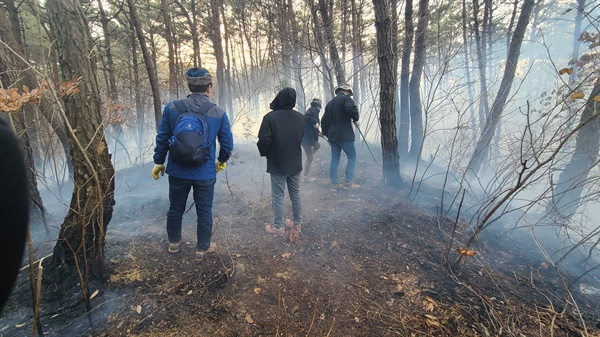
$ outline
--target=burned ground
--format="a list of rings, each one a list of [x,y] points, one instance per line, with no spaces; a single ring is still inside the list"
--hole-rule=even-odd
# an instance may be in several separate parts
[[[360,161],[357,182],[363,186],[356,190],[330,191],[327,176],[327,154],[321,152],[315,170],[317,182],[303,183],[302,192],[305,220],[300,237],[271,237],[262,229],[271,217],[270,194],[264,168],[239,161],[228,164],[227,176],[220,173],[215,202],[214,240],[218,243],[218,253],[199,262],[194,261],[194,211],[184,217],[184,241],[180,253],[168,255],[165,230],[166,184],[144,188],[122,189],[108,235],[107,260],[112,272],[109,281],[91,283],[92,311],[87,315],[78,288],[55,296],[49,286],[43,290],[40,321],[47,336],[492,336],[572,336],[597,335],[600,322],[598,295],[583,295],[575,290],[568,293],[556,273],[531,254],[534,246],[521,236],[514,237],[506,244],[489,236],[475,243],[475,256],[465,257],[455,266],[457,244],[448,246],[456,222],[407,199],[408,187],[398,191],[382,187],[377,164]],[[19,284],[0,322],[0,336],[29,335],[31,328],[31,303],[26,275],[22,273]],[[463,242],[470,232],[468,226],[459,223],[454,237]],[[145,166],[130,174],[149,175],[150,167]],[[155,196],[150,191],[161,190]]]

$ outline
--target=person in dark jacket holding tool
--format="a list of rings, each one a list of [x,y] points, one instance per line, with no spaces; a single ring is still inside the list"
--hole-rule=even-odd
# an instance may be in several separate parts
[[[310,171],[314,156],[314,155],[321,147],[318,141],[320,134],[319,128],[320,122],[319,113],[322,106],[320,99],[314,98],[311,102],[310,107],[304,114],[305,119],[304,134],[302,141],[302,147],[304,150],[306,157],[304,168],[304,173],[303,175],[306,181],[314,181],[316,178],[309,178]]]
[[[296,103],[296,90],[288,87],[281,89],[270,104],[271,111],[264,116],[259,130],[257,146],[261,156],[267,156],[267,171],[271,175],[272,201],[274,216],[273,224],[265,224],[265,232],[277,236],[285,236],[284,219],[284,199],[286,184],[288,189],[293,211],[293,221],[289,219],[285,220],[285,226],[298,229],[302,222],[302,206],[300,194],[300,176],[302,169],[302,150],[301,146],[304,129],[304,116],[293,109]]]
[[[354,142],[355,138],[353,124],[358,126],[359,115],[357,107],[351,97],[353,93],[351,87],[346,83],[341,83],[334,91],[336,95],[332,100],[327,103],[323,117],[321,121],[322,132],[327,138],[331,148],[330,179],[332,191],[342,188],[352,189],[360,186],[353,181],[357,159],[355,146]],[[348,161],[345,172],[345,184],[339,184],[338,175],[338,168],[342,150],[345,153]]]

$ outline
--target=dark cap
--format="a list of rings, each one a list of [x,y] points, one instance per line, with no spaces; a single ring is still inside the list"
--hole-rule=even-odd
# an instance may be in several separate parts
[[[186,78],[189,85],[207,85],[212,84],[212,78],[208,70],[204,68],[189,68],[186,73]]]

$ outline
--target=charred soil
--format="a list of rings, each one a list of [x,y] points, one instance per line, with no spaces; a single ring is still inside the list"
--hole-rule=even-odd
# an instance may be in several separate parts
[[[47,336],[583,336],[598,336],[599,302],[597,297],[568,292],[555,272],[526,257],[529,247],[520,242],[507,245],[491,240],[477,242],[473,249],[476,253],[454,264],[459,255],[456,244],[450,246],[452,231],[455,239],[464,242],[470,230],[452,219],[439,216],[406,199],[407,190],[388,190],[367,173],[379,168],[367,166],[358,181],[362,185],[359,189],[331,191],[324,174],[318,175],[316,181],[301,184],[305,219],[300,233],[287,230],[285,237],[275,237],[264,232],[264,226],[271,218],[270,193],[255,194],[225,183],[218,186],[215,202],[214,240],[218,245],[217,253],[195,261],[194,210],[184,217],[184,240],[178,253],[168,254],[164,230],[166,198],[158,198],[114,217],[106,250],[108,264],[112,272],[109,280],[90,284],[92,311],[87,315],[78,287],[54,295],[50,286],[43,289],[40,320]],[[26,274],[22,276],[0,323],[0,336],[24,336],[31,332],[31,304]],[[143,217],[139,235],[120,237],[120,231]],[[162,209],[155,217],[148,215],[148,209]]]

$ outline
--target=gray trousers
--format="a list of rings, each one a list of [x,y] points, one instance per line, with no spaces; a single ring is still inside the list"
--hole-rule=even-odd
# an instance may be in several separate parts
[[[302,206],[300,194],[300,172],[289,175],[282,175],[271,173],[272,202],[274,215],[273,226],[280,229],[284,224],[285,219],[284,214],[285,209],[284,204],[284,199],[286,187],[286,183],[289,191],[289,196],[292,203],[293,215],[293,220],[295,224],[302,224]]]

